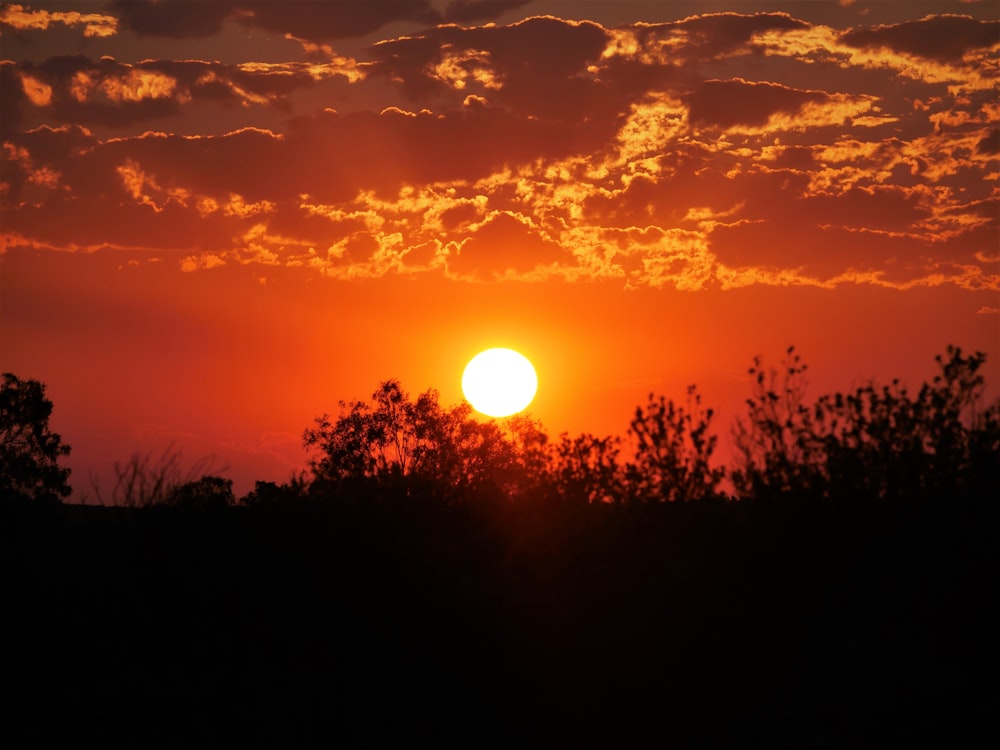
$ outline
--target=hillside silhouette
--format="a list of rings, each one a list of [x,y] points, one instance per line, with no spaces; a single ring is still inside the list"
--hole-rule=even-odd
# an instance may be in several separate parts
[[[997,548],[1000,541],[1000,406],[982,404],[984,355],[949,348],[934,379],[912,393],[895,382],[807,400],[804,366],[792,348],[778,370],[754,362],[746,414],[732,428],[738,456],[732,468],[715,462],[714,415],[693,387],[681,405],[653,394],[636,410],[627,436],[562,435],[554,441],[531,418],[479,421],[465,405],[443,408],[432,390],[412,399],[396,380],[383,381],[368,401],[342,402],[337,416],[322,415],[303,432],[309,466],[286,483],[262,482],[239,500],[223,476],[181,474],[174,454],[121,463],[106,506],[62,505],[61,438],[47,430],[51,407],[40,384],[8,376],[0,438],[5,478],[0,527],[5,608],[4,705],[11,722],[37,745],[59,737],[97,737],[108,747],[250,742],[281,746],[521,746],[836,747],[915,743],[963,744],[990,733],[998,692]]]

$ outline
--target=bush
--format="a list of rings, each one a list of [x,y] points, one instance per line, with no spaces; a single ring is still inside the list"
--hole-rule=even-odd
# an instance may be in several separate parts
[[[48,422],[54,405],[45,396],[45,386],[37,380],[22,380],[11,373],[4,373],[0,387],[0,502],[34,501],[59,502],[72,492],[67,481],[71,471],[58,465],[59,458],[70,453],[70,447],[62,443],[60,435],[50,431]]]
[[[757,358],[750,372],[754,379],[754,394],[748,401],[749,419],[736,422],[735,439],[742,461],[733,474],[733,482],[742,497],[772,498],[785,493],[846,500],[876,500],[939,496],[961,491],[997,489],[1000,445],[1000,402],[984,408],[982,402],[984,383],[980,370],[986,358],[981,351],[965,357],[958,347],[948,347],[947,357],[935,357],[942,372],[913,395],[895,379],[889,386],[866,385],[849,394],[822,395],[811,408],[805,404],[805,366],[790,347],[781,378],[773,369],[766,374]]]

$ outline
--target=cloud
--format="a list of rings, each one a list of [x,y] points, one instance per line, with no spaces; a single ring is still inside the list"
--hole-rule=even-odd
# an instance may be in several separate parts
[[[5,122],[9,116],[17,124],[27,119],[124,128],[140,122],[176,115],[185,107],[199,103],[211,103],[234,106],[288,109],[287,99],[296,90],[307,89],[326,78],[339,77],[346,82],[356,82],[364,78],[363,70],[348,58],[336,58],[324,63],[243,63],[234,65],[192,60],[145,60],[135,64],[121,63],[107,56],[97,60],[78,55],[50,58],[39,64],[28,62],[4,64],[0,74],[6,83],[4,88]]]
[[[221,31],[223,23],[233,12],[237,4],[232,0],[215,0],[211,2],[187,3],[182,0],[171,0],[165,3],[154,0],[111,0],[107,7],[108,11],[118,17],[121,27],[140,35],[175,38],[211,36]]]
[[[396,21],[410,21],[432,25],[441,19],[428,0],[379,0],[375,2],[354,2],[339,0],[320,2],[313,0],[212,0],[208,2],[191,3],[186,0],[112,0],[107,9],[119,18],[122,27],[140,35],[174,38],[205,37],[220,33],[224,23],[230,21],[303,40],[320,42],[366,35]]]
[[[117,32],[118,22],[114,16],[96,13],[81,13],[74,11],[33,10],[25,5],[10,3],[0,7],[0,30],[4,27],[16,31],[44,31],[55,25],[63,25],[71,27],[82,26],[84,37],[102,38],[112,36]]]
[[[1000,44],[1000,21],[990,21],[976,20],[969,16],[949,15],[937,15],[914,21],[850,30],[840,35],[840,42],[850,46],[864,49],[882,48],[942,62],[954,63],[963,61],[967,54],[973,51],[996,49]]]
[[[444,11],[443,18],[445,22],[467,23],[468,22],[488,20],[496,18],[508,11],[523,7],[530,4],[531,0],[450,0]]]
[[[412,113],[397,109],[386,109],[380,114],[362,112],[343,115],[328,113],[298,120],[288,135],[287,159],[299,168],[293,174],[300,190],[324,201],[351,199],[361,190],[373,190],[381,197],[396,195],[404,186],[455,181],[472,181],[500,170],[506,165],[530,164],[540,157],[565,156],[576,152],[580,140],[585,140],[589,132],[585,126],[580,134],[560,124],[516,117],[508,111],[488,108],[467,108],[438,115],[426,111]]]
[[[820,91],[804,91],[773,83],[748,81],[741,79],[728,80],[710,80],[702,83],[692,92],[683,98],[688,107],[689,119],[693,124],[728,128],[739,125],[761,126],[766,124],[772,116],[778,113],[793,115],[799,112],[806,104],[822,104],[830,101],[830,95]]]
[[[506,25],[426,27],[411,35],[380,41],[351,58],[292,60],[248,60],[240,64],[163,59],[129,63],[75,56],[1,64],[4,133],[0,209],[8,244],[82,250],[100,247],[144,247],[193,274],[224,265],[256,266],[351,279],[424,273],[476,281],[554,278],[690,290],[763,284],[825,286],[868,284],[895,288],[948,284],[970,289],[1000,288],[997,253],[1000,109],[982,71],[962,61],[986,54],[980,47],[947,64],[888,49],[851,47],[830,27],[812,26],[784,14],[715,14],[664,24],[633,24],[616,28],[539,16]],[[250,124],[261,110],[275,113],[271,125],[198,133],[206,107],[234,113]],[[223,21],[262,24],[270,17],[262,4],[250,19],[231,1]],[[514,4],[462,4],[452,13],[500,13]],[[378,10],[382,18],[417,11],[418,2]],[[138,3],[133,22],[164,10]],[[176,22],[213,29],[212,15]],[[305,14],[281,22],[297,35]],[[339,89],[317,86],[334,78]]]
[[[372,47],[373,74],[381,75],[398,84],[412,100],[437,99],[454,107],[470,93],[481,95],[488,101],[520,114],[560,121],[580,120],[595,101],[602,101],[604,85],[595,80],[587,68],[598,61],[607,44],[608,34],[601,26],[590,22],[573,22],[547,17],[533,17],[508,26],[467,28],[444,26],[428,30],[421,35],[380,42]]]
[[[709,61],[757,49],[756,37],[766,32],[784,32],[808,29],[810,25],[785,13],[767,13],[745,14],[728,12],[692,16],[679,21],[659,24],[637,24],[625,30],[625,38],[634,40],[640,47],[642,57],[650,57],[664,63],[675,63],[688,60]],[[631,53],[630,45],[626,45],[626,51]]]

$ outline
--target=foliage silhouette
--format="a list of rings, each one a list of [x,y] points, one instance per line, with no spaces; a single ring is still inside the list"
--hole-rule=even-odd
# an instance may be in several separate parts
[[[631,496],[649,502],[699,501],[719,497],[719,485],[725,474],[723,467],[711,467],[711,459],[717,443],[717,437],[709,432],[714,411],[703,407],[695,386],[689,386],[686,407],[675,405],[673,401],[650,394],[646,408],[638,407],[629,429],[636,443],[634,462],[629,462],[625,470]]]
[[[586,504],[593,503],[622,503],[626,498],[626,473],[620,461],[621,439],[616,436],[597,437],[588,432],[571,439],[567,433],[562,433],[559,443],[552,445],[550,471],[553,493],[560,501]]]
[[[199,486],[200,480],[194,478],[209,468],[210,459],[203,459],[196,462],[186,471],[182,469],[182,453],[171,444],[156,459],[151,452],[145,455],[135,454],[124,463],[114,462],[115,483],[107,496],[97,478],[91,476],[91,485],[98,504],[128,507],[170,506],[179,501],[184,502],[216,492],[224,496],[226,486],[231,497],[231,480],[202,476],[205,483]]]
[[[305,447],[312,452],[309,476],[303,473],[284,486],[262,481],[240,503],[250,507],[344,495],[421,496],[437,506],[516,499],[537,502],[547,498],[570,504],[700,501],[720,498],[727,469],[711,464],[718,438],[712,431],[713,409],[703,407],[700,393],[691,385],[684,406],[654,393],[635,412],[627,435],[634,454],[625,460],[622,439],[583,434],[550,442],[540,423],[525,415],[490,421],[477,418],[467,403],[443,408],[434,389],[412,399],[396,379],[381,382],[368,401],[340,402],[339,416],[322,415],[303,435]],[[767,369],[756,356],[750,369],[752,388],[745,417],[736,419],[732,432],[737,458],[728,475],[739,499],[752,500],[803,497],[854,502],[936,496],[963,491],[984,494],[1000,491],[1000,401],[984,406],[983,352],[966,355],[951,346],[935,359],[941,372],[913,394],[896,379],[885,387],[870,383],[847,393],[825,394],[811,403],[807,399],[807,368],[793,346],[788,348],[780,370]],[[42,384],[6,373],[0,393],[0,460],[3,466],[1,493],[6,500],[60,499],[69,495],[68,472],[57,463],[70,449],[47,427],[52,408]],[[116,480],[108,497],[92,478],[98,503],[129,507],[167,506],[216,507],[236,504],[230,480],[208,474],[204,461],[182,473],[179,453],[171,446],[158,458],[137,455],[115,467]]]
[[[168,502],[171,506],[193,510],[215,510],[222,509],[235,504],[235,499],[232,488],[233,480],[211,475],[204,475],[198,480],[187,482],[174,489],[169,498]]]
[[[965,357],[958,347],[948,347],[947,357],[935,357],[942,372],[913,395],[895,379],[889,386],[865,385],[846,395],[839,393],[820,397],[810,408],[805,401],[805,366],[791,347],[780,378],[774,370],[765,373],[758,358],[750,372],[754,379],[754,394],[748,401],[749,419],[737,421],[734,436],[742,461],[731,477],[742,497],[764,499],[789,494],[857,501],[938,496],[966,489],[984,491],[998,488],[997,456],[1000,451],[1000,402],[982,407],[984,383],[980,370],[986,358],[980,351]]]
[[[737,450],[737,463],[730,476],[740,497],[771,498],[793,492],[807,492],[815,488],[819,481],[818,463],[821,457],[815,441],[812,410],[805,403],[807,384],[806,374],[807,368],[792,346],[787,349],[781,375],[773,368],[765,371],[760,357],[755,357],[749,372],[753,382],[752,396],[746,400],[748,415],[746,419],[738,418],[733,427],[734,444]]]
[[[442,503],[451,504],[470,498],[508,498],[541,479],[545,471],[545,434],[534,420],[521,416],[502,421],[481,421],[473,417],[471,407],[464,403],[448,408],[440,406],[438,393],[431,389],[412,400],[396,379],[383,381],[373,393],[369,401],[340,402],[340,415],[335,419],[324,413],[303,435],[305,448],[315,451],[310,462],[313,492],[326,488],[397,486],[436,496]]]
[[[240,505],[255,508],[269,508],[301,502],[306,498],[308,484],[304,476],[297,474],[293,476],[288,484],[279,484],[274,482],[257,480],[253,489],[240,499]]]
[[[119,482],[109,499],[131,507],[28,506],[0,513],[0,573],[8,609],[5,714],[44,741],[56,726],[127,748],[154,729],[163,745],[180,745],[194,737],[280,746],[318,745],[791,747],[919,744],[967,745],[993,728],[992,694],[983,688],[998,670],[994,586],[1000,548],[1000,505],[996,504],[999,408],[981,406],[983,355],[948,350],[940,376],[911,395],[897,383],[806,401],[802,363],[790,356],[785,377],[756,368],[740,502],[710,502],[718,493],[710,410],[703,410],[693,389],[683,407],[655,396],[636,411],[630,443],[586,434],[551,442],[532,419],[478,420],[465,405],[443,408],[432,390],[412,400],[394,380],[382,383],[369,402],[342,405],[340,417],[318,419],[312,433],[313,471],[281,484],[262,481],[234,508],[229,481],[200,471],[183,473],[176,451],[118,466]],[[772,496],[833,502],[761,503]],[[350,444],[366,452],[360,458],[342,453]]]
[[[67,480],[71,471],[58,465],[59,458],[70,453],[70,446],[63,444],[60,435],[49,430],[49,419],[54,405],[45,396],[45,386],[37,380],[23,380],[11,373],[4,373],[0,387],[0,502],[19,502],[30,501],[59,502],[72,492]]]

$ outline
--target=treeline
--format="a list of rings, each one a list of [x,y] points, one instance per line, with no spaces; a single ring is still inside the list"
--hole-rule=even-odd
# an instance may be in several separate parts
[[[1000,490],[1000,401],[984,406],[983,352],[966,355],[956,346],[936,358],[940,373],[913,393],[896,380],[881,386],[873,384],[807,401],[806,366],[791,346],[779,369],[765,367],[758,357],[750,369],[751,390],[746,412],[732,427],[735,462],[727,468],[714,459],[719,437],[713,430],[715,414],[692,385],[682,403],[653,394],[635,411],[626,436],[566,435],[551,440],[540,423],[524,415],[493,421],[476,418],[467,402],[445,408],[431,389],[412,399],[397,380],[383,381],[368,401],[340,402],[339,415],[321,415],[303,434],[309,467],[284,483],[259,481],[245,497],[235,498],[231,480],[194,469],[182,475],[178,455],[169,451],[158,459],[136,456],[116,467],[116,482],[109,492],[95,485],[90,496],[99,504],[146,507],[156,505],[199,508],[349,501],[371,498],[410,498],[443,507],[473,503],[506,502],[519,503],[618,504],[807,498],[855,502],[942,497],[958,493],[985,496]],[[23,381],[7,373],[0,398],[0,463],[3,467],[1,493],[8,502],[36,500],[56,503],[70,494],[69,472],[57,464],[70,450],[47,426],[52,407],[38,381]]]
[[[337,416],[321,416],[305,433],[309,468],[284,484],[259,482],[245,498],[234,498],[231,481],[196,468],[183,473],[176,453],[119,464],[118,483],[101,496],[109,508],[57,503],[69,482],[57,462],[65,447],[46,427],[51,407],[37,383],[4,380],[4,497],[19,499],[0,506],[0,580],[7,617],[0,694],[8,717],[38,744],[53,744],[62,732],[101,738],[102,747],[178,747],[195,738],[224,745],[246,742],[284,747],[765,747],[970,746],[993,730],[1000,659],[996,580],[1000,534],[997,406],[982,406],[982,354],[942,356],[939,376],[911,394],[897,383],[806,401],[804,367],[792,351],[779,371],[754,363],[747,412],[734,428],[738,462],[729,469],[715,463],[714,417],[693,388],[681,405],[655,396],[636,410],[628,436],[549,438],[531,419],[480,421],[463,405],[445,408],[432,391],[411,399],[395,380],[383,383],[370,400],[343,403]],[[47,450],[11,459],[40,436]]]

